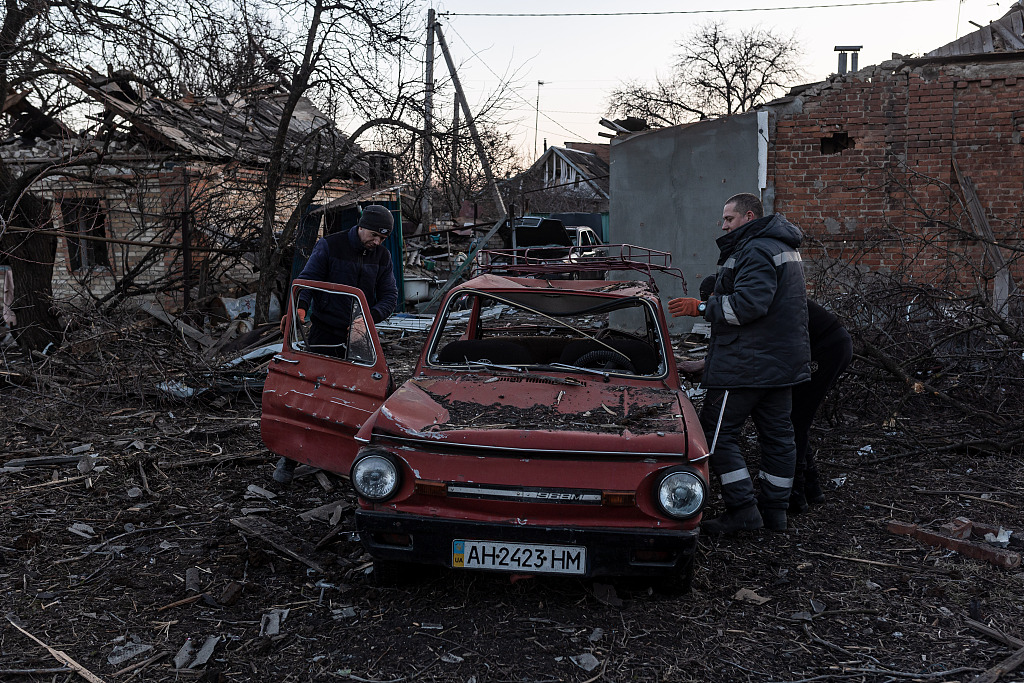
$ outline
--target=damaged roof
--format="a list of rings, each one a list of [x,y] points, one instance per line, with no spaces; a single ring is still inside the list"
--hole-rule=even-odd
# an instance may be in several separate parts
[[[275,85],[267,85],[223,97],[198,98],[190,96],[175,100],[147,95],[131,75],[120,72],[108,77],[92,70],[87,74],[66,77],[69,81],[105,108],[108,113],[124,118],[149,146],[154,144],[168,151],[193,158],[217,160],[235,160],[248,164],[264,164],[268,161],[289,94]],[[335,154],[344,154],[351,166],[347,171],[349,175],[365,180],[369,175],[369,166],[365,160],[357,159],[361,149],[348,141],[332,120],[317,109],[309,99],[301,97],[291,117],[286,137],[286,168],[310,171],[327,166],[335,160]],[[27,110],[21,105],[21,111],[40,118],[40,124],[53,122],[43,112]],[[44,139],[52,128],[40,125],[36,133]],[[67,140],[69,131],[63,127],[55,132],[62,140]],[[14,109],[16,102],[9,102],[5,108]]]
[[[1019,1],[1003,17],[971,33],[927,53],[925,57],[939,57],[1015,51],[1024,49],[1024,9]]]
[[[596,154],[589,152],[562,147],[551,146],[531,167],[530,172],[536,169],[543,168],[548,159],[552,156],[560,157],[579,174],[581,181],[590,184],[600,196],[608,198],[610,190],[610,164]]]

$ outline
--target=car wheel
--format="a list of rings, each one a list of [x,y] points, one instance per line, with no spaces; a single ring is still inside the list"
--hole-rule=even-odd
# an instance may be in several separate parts
[[[379,587],[393,587],[407,585],[413,582],[417,575],[416,571],[417,565],[404,562],[375,560],[373,562],[373,570],[371,576],[372,583]]]
[[[695,559],[691,554],[677,570],[677,572],[668,576],[660,577],[652,582],[652,588],[658,592],[667,595],[681,595],[688,594],[692,587],[695,569]]]

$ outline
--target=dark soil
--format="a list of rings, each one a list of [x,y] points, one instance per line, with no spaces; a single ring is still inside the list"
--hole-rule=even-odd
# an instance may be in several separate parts
[[[532,578],[442,570],[420,572],[403,586],[377,586],[368,557],[351,537],[354,502],[346,481],[332,474],[304,473],[286,490],[272,484],[273,458],[259,442],[259,394],[209,397],[189,404],[122,398],[53,379],[0,386],[0,517],[0,590],[5,598],[0,626],[0,679],[13,681],[146,680],[551,682],[555,681],[969,681],[1022,646],[1001,644],[976,623],[1024,639],[1024,575],[886,531],[888,520],[904,520],[932,528],[958,517],[1024,531],[1024,474],[1016,454],[945,451],[906,438],[912,423],[862,424],[851,418],[822,423],[816,434],[828,501],[792,519],[787,533],[760,531],[725,540],[702,539],[693,591],[683,595],[665,594],[641,583]],[[319,571],[231,523],[248,514],[282,527],[273,540],[323,569]],[[15,468],[11,460],[94,452],[96,469],[82,473],[75,462]],[[213,637],[217,643],[205,665],[177,655],[190,638],[196,650]],[[405,340],[389,348],[407,369],[419,345]],[[305,521],[299,514],[334,502],[319,519]],[[1024,680],[1013,672],[1001,680]]]

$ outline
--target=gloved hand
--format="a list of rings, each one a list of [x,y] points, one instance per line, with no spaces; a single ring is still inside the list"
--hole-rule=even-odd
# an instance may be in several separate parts
[[[297,311],[297,316],[300,323],[304,323],[306,313],[305,309],[299,308]],[[287,319],[287,315],[282,317],[280,324],[280,330],[283,337],[285,333],[285,324]]]
[[[702,314],[698,312],[698,307],[701,303],[699,299],[682,297],[670,300],[668,306],[669,310],[673,317],[690,316],[698,316]]]

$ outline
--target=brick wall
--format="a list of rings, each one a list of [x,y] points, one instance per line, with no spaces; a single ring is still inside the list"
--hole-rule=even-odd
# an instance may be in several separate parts
[[[136,173],[107,177],[104,185],[63,182],[48,187],[48,195],[55,199],[54,222],[58,229],[69,229],[59,207],[61,198],[85,197],[99,201],[104,214],[106,237],[142,244],[105,243],[110,266],[72,269],[67,238],[59,239],[53,276],[54,297],[58,301],[69,302],[88,298],[85,291],[99,297],[111,291],[118,280],[152,256],[150,244],[181,244],[181,215],[186,206],[190,211],[194,245],[220,246],[203,233],[203,228],[224,235],[256,235],[260,227],[265,179],[261,172],[233,166],[192,166],[185,175],[181,167],[170,170],[141,170]],[[135,284],[160,289],[162,283],[172,281],[179,283],[163,293],[163,303],[173,307],[181,303],[180,279],[183,271],[182,252],[176,248],[163,251],[135,277]],[[193,287],[198,285],[201,263],[207,262],[207,272],[218,281],[209,285],[254,282],[256,277],[250,261],[216,256],[208,252],[193,251]],[[276,221],[282,227],[306,187],[306,178],[286,176],[279,192]],[[318,195],[316,201],[324,203],[344,195],[354,188],[349,181],[330,182]]]
[[[774,191],[774,208],[805,230],[808,238],[802,252],[812,271],[838,263],[851,264],[859,275],[874,272],[900,274],[905,280],[967,291],[991,290],[993,270],[984,257],[984,245],[975,238],[953,162],[973,181],[982,207],[997,239],[1020,245],[1024,180],[1024,61],[997,59],[974,62],[945,63],[933,61],[892,62],[814,86],[792,100],[771,106],[772,144],[769,153],[769,197]],[[1021,259],[1010,264],[1016,282],[1022,283]],[[1014,252],[1003,251],[1004,258],[1011,262]]]

